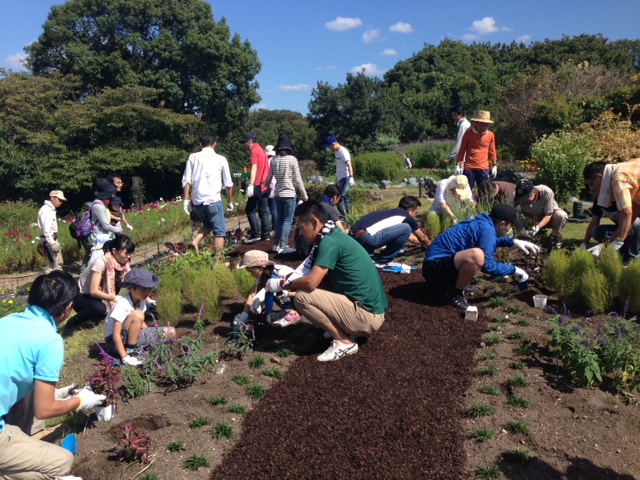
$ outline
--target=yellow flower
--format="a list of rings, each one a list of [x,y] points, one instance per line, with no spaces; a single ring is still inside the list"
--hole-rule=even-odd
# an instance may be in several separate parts
[[[9,302],[9,304],[13,304],[13,300],[9,300],[8,304]]]
[[[6,299],[2,299],[4,300],[1,302],[6,304],[7,302],[7,300]]]

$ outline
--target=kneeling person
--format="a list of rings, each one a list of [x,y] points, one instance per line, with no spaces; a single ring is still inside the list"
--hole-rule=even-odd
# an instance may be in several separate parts
[[[434,239],[425,257],[423,265],[423,275],[429,287],[445,290],[445,303],[459,310],[466,310],[468,304],[464,296],[464,290],[479,271],[495,276],[513,276],[519,283],[528,280],[528,274],[518,267],[497,262],[494,258],[496,247],[510,247],[515,246],[525,253],[538,252],[540,247],[530,242],[510,238],[505,236],[513,226],[520,228],[515,208],[505,205],[496,205],[488,215],[482,214],[471,220],[464,221],[452,227]]]
[[[340,231],[329,218],[326,210],[316,201],[307,201],[296,208],[295,215],[301,234],[307,242],[313,245],[309,258],[310,269],[308,273],[286,285],[287,290],[296,292],[294,303],[298,312],[310,322],[330,334],[333,340],[328,350],[318,357],[318,361],[335,361],[358,352],[358,346],[353,337],[372,335],[382,326],[387,302],[380,278],[366,251],[352,238]],[[286,281],[279,279],[272,279],[267,281],[266,287],[267,291],[280,292]],[[333,292],[317,288],[325,277],[330,280]]]
[[[142,269],[134,269],[127,273],[122,286],[128,288],[129,292],[126,296],[120,297],[107,317],[105,327],[105,342],[109,351],[113,354],[117,354],[124,365],[135,366],[141,365],[142,361],[134,355],[137,349],[149,346],[155,342],[162,341],[166,338],[175,338],[176,334],[174,327],[148,327],[145,322],[146,301],[151,290],[159,284],[159,279],[146,270]]]

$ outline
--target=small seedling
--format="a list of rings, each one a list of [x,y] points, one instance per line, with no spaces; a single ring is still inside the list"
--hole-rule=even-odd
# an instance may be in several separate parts
[[[494,466],[484,465],[477,470],[476,474],[476,478],[487,479],[491,480],[501,478],[502,474],[498,467]]]
[[[520,361],[512,361],[510,365],[511,368],[517,370],[522,370],[526,367],[525,366],[524,362]]]
[[[505,310],[507,313],[518,314],[522,312],[522,309],[518,306],[512,305],[514,306],[507,306]]]
[[[508,323],[509,321],[509,320],[508,316],[502,315],[497,315],[493,320],[494,323]]]
[[[261,384],[255,384],[253,385],[247,386],[245,390],[246,393],[252,400],[257,401],[263,398],[265,394],[265,390],[263,385]]]
[[[513,387],[527,387],[529,384],[529,382],[524,376],[520,375],[515,375],[517,376],[513,376],[509,381],[509,384]]]
[[[202,417],[196,419],[189,422],[188,427],[191,429],[197,429],[207,425],[210,423],[209,419]]]
[[[254,369],[257,369],[263,367],[266,361],[265,357],[261,356],[262,355],[257,355],[249,361],[249,366]]]
[[[185,460],[183,464],[184,469],[192,471],[196,471],[200,468],[205,468],[210,466],[208,458],[204,456],[196,455],[192,455]]]
[[[496,332],[500,330],[500,326],[496,325],[492,325],[489,327],[489,331],[494,332]]]
[[[231,439],[233,436],[233,429],[231,425],[227,423],[223,422],[218,422],[220,423],[215,424],[212,430],[212,434],[214,438],[219,440],[222,439]]]
[[[149,451],[151,447],[151,440],[146,431],[141,428],[133,426],[133,421],[130,421],[115,432],[120,435],[118,442],[119,449],[117,456],[120,462],[125,462],[129,463],[136,461],[147,464]]]
[[[282,371],[280,368],[276,367],[272,367],[270,368],[264,368],[262,372],[263,375],[269,377],[277,379],[280,379],[282,376]]]
[[[491,416],[493,413],[493,409],[490,405],[484,404],[474,404],[471,408],[468,413],[469,417],[474,418],[485,416]]]
[[[507,404],[514,407],[519,408],[527,409],[531,407],[532,405],[530,401],[522,397],[514,395],[514,396],[509,397]]]
[[[228,399],[226,397],[222,396],[217,396],[219,397],[214,397],[209,400],[210,405],[213,406],[221,405],[225,405],[228,403]]]
[[[185,442],[182,440],[177,440],[172,442],[167,446],[167,450],[174,453],[179,452],[185,450]]]
[[[520,319],[515,323],[519,326],[525,327],[529,327],[531,324],[529,320],[524,319]]]
[[[530,351],[528,345],[524,344],[523,344],[514,348],[514,353],[518,355],[526,356],[530,354]]]
[[[159,480],[159,477],[157,473],[150,473],[145,476],[140,479],[142,480]]]
[[[484,427],[476,429],[472,436],[476,441],[481,442],[495,438],[495,431],[494,433],[491,429]]]
[[[489,346],[491,346],[499,344],[503,341],[502,340],[500,336],[496,334],[489,334],[485,339],[485,344]]]
[[[497,308],[503,306],[505,302],[504,298],[497,296],[495,296],[490,299],[489,303],[492,308]]]
[[[250,380],[249,376],[245,375],[235,375],[232,379],[233,382],[240,386],[245,386],[249,384]]]
[[[294,352],[288,349],[282,349],[277,352],[277,355],[282,358],[286,358],[292,356]]]
[[[232,405],[227,408],[227,412],[232,413],[239,414],[241,415],[246,413],[246,409],[248,409],[244,406],[239,404],[234,404],[236,405]]]
[[[524,337],[524,333],[522,332],[516,331],[518,332],[513,332],[508,335],[507,338],[507,339],[512,340],[520,340]]]
[[[517,448],[519,449],[509,450],[503,452],[502,456],[505,461],[512,463],[526,464],[532,459],[530,452],[527,450]]]
[[[514,434],[529,435],[529,426],[525,422],[519,421],[511,421],[506,425],[506,429],[510,432]]]
[[[493,396],[499,396],[501,395],[501,391],[498,387],[488,385],[481,388],[480,391],[482,393]]]
[[[484,361],[495,360],[497,357],[498,356],[494,353],[488,353],[486,354],[479,360]]]
[[[486,367],[480,370],[479,373],[482,376],[494,377],[498,375],[498,371],[497,367],[493,366],[489,366],[491,367]]]

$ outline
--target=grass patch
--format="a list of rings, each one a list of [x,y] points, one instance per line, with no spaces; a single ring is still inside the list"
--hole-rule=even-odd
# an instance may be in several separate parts
[[[518,306],[513,305],[505,308],[505,310],[507,313],[518,314],[522,312],[522,309]]]
[[[500,336],[496,334],[489,334],[485,339],[485,344],[488,346],[492,346],[500,344],[502,340]]]
[[[216,439],[220,440],[221,439],[229,439],[233,438],[233,429],[231,425],[225,422],[216,423],[212,429],[212,436]]]
[[[524,337],[524,333],[519,331],[517,331],[509,334],[507,337],[508,340],[520,340]]]
[[[64,344],[65,360],[58,385],[67,385],[73,383],[82,383],[93,370],[87,370],[87,362],[80,359],[86,359],[88,350],[95,347],[95,342],[104,342],[104,326],[102,322],[97,325],[87,328],[77,327],[73,332],[73,334],[64,338]]]
[[[516,463],[520,464],[525,465],[530,462],[532,457],[530,452],[525,449],[520,449],[519,448],[512,450],[508,450],[502,453],[502,458],[506,461],[512,463]]]
[[[529,327],[531,324],[529,320],[525,319],[520,319],[515,323],[519,326],[524,327]]]
[[[210,423],[210,420],[206,418],[202,417],[196,419],[189,422],[188,427],[191,429],[197,429],[207,425]]]
[[[157,473],[150,473],[145,476],[140,479],[142,480],[159,480],[160,478]]]
[[[492,332],[496,332],[500,330],[500,326],[498,325],[493,325],[489,326],[489,331]]]
[[[492,322],[497,323],[509,323],[509,317],[504,315],[497,315],[492,321]]]
[[[288,349],[284,348],[285,349],[282,349],[277,352],[277,356],[278,356],[282,358],[287,358],[293,355],[294,353],[294,352]]]
[[[529,381],[523,376],[521,375],[517,375],[512,377],[509,381],[509,385],[513,387],[526,387],[529,385]]]
[[[233,382],[240,386],[245,386],[249,384],[250,380],[249,376],[245,375],[235,375],[232,379]]]
[[[526,409],[531,408],[532,405],[530,401],[520,396],[514,395],[510,397],[509,398],[507,402],[508,405],[513,407]]]
[[[242,415],[246,413],[247,407],[244,406],[239,404],[235,404],[233,405],[232,405],[227,408],[227,412],[232,413],[238,414]]]
[[[497,357],[498,356],[494,353],[486,353],[480,360],[480,361],[484,361],[495,360]]]
[[[479,375],[482,376],[494,377],[498,375],[498,371],[497,367],[493,366],[489,366],[484,368],[479,371]]]
[[[526,367],[525,366],[524,362],[515,360],[517,361],[510,362],[510,368],[517,370],[522,370]]]
[[[261,384],[255,384],[246,387],[245,392],[249,397],[252,401],[257,401],[263,398],[266,394],[264,386]]]
[[[183,464],[183,469],[191,471],[196,471],[200,468],[206,468],[210,466],[209,460],[206,456],[196,455],[192,455],[185,460]]]
[[[520,421],[511,421],[506,424],[506,429],[513,434],[528,435],[530,430],[528,424],[524,422]]]
[[[521,344],[513,349],[513,352],[518,355],[526,356],[530,355],[530,350],[528,345],[526,344]]]
[[[502,473],[497,466],[483,465],[476,472],[475,477],[482,479],[497,479],[501,477]]]
[[[222,396],[216,396],[218,397],[214,397],[209,400],[209,404],[212,406],[225,405],[228,403],[228,399],[226,397]]]
[[[281,369],[277,367],[271,367],[269,368],[264,368],[262,372],[263,375],[269,377],[277,379],[279,379],[282,377],[283,373]]]
[[[261,355],[257,355],[249,361],[249,366],[254,369],[258,369],[264,366],[266,362],[266,361],[265,357]]]
[[[171,442],[167,447],[167,451],[175,453],[186,450],[185,449],[185,442],[182,440],[178,440]]]
[[[497,308],[502,306],[506,303],[505,302],[504,298],[497,296],[493,296],[489,301],[489,303],[492,308]]]
[[[486,416],[491,416],[493,413],[493,409],[490,405],[486,404],[475,404],[469,409],[468,416],[472,418],[476,418]]]
[[[481,428],[476,429],[472,436],[474,440],[478,442],[482,442],[495,438],[495,432],[489,428],[483,427]]]
[[[495,396],[500,396],[502,393],[500,389],[494,386],[488,385],[487,386],[483,386],[480,390],[480,392],[488,395]]]

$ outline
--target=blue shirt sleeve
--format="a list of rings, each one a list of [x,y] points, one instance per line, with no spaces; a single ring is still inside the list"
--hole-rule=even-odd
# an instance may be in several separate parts
[[[515,267],[511,265],[507,265],[496,261],[494,258],[496,246],[508,246],[506,245],[499,245],[503,242],[496,238],[495,231],[491,228],[483,228],[478,241],[478,245],[483,251],[485,255],[485,260],[481,270],[485,273],[495,276],[505,276],[512,275],[515,271]],[[513,243],[511,239],[511,246]]]
[[[38,352],[34,369],[34,379],[49,382],[57,382],[63,365],[64,357],[64,345],[61,337],[59,337],[42,346]]]

